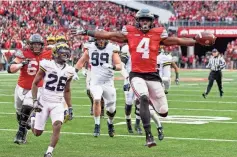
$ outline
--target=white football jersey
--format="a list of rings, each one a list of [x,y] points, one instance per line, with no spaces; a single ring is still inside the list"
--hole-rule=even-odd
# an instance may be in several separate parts
[[[114,77],[114,70],[107,68],[103,67],[102,65],[105,63],[112,65],[113,65],[112,57],[114,52],[115,51],[119,51],[118,46],[115,45],[111,43],[108,43],[105,48],[106,49],[101,50],[96,47],[95,42],[90,42],[92,43],[88,43],[84,46],[88,49],[89,59],[89,63],[91,66],[91,83],[94,84],[103,83],[113,81]]]
[[[64,89],[68,80],[73,77],[75,70],[75,68],[71,66],[67,65],[69,64],[61,65],[57,64],[54,60],[47,60],[43,59],[45,60],[40,61],[40,69],[41,69],[46,72],[45,73],[43,87],[41,97],[43,100],[53,102],[62,102],[64,97]]]
[[[121,50],[121,53],[127,56],[128,58],[128,60],[126,64],[125,63],[125,68],[128,73],[132,72],[131,71],[131,58],[128,45],[127,44],[123,46]]]
[[[169,53],[161,52],[163,53],[160,53],[157,57],[157,64],[163,65],[163,66],[167,64],[171,65],[172,59],[172,55]]]
[[[162,77],[166,77],[170,78],[171,76],[171,67],[172,59],[172,55],[169,53],[161,52],[163,53],[160,53],[157,57],[157,64],[159,64],[159,75]]]

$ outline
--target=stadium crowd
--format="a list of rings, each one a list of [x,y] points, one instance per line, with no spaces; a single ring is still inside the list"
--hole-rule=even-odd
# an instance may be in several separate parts
[[[185,3],[182,1],[173,1],[175,2],[171,2],[174,10],[175,12],[175,16],[171,17],[169,21],[183,20],[187,20],[191,21],[196,20],[201,22],[208,21],[225,21],[230,23],[237,20],[237,9],[236,11],[237,5],[237,1],[185,1]]]
[[[72,38],[69,33],[68,28],[74,23],[71,21],[78,21],[79,24],[88,29],[102,28],[108,31],[112,31],[121,30],[122,26],[128,24],[134,25],[134,18],[136,11],[111,2],[95,1],[91,2],[87,1],[41,1],[0,1],[0,48],[8,51],[4,55],[0,53],[0,70],[5,68],[12,55],[12,49],[19,49],[23,47],[31,34],[35,33],[39,33],[46,39],[47,36],[51,35],[55,36],[59,34],[65,35],[68,41],[68,43],[73,49],[79,53],[81,50],[81,44],[89,39],[89,37],[80,37]],[[233,9],[237,7],[237,2],[219,1],[187,1],[184,3],[180,1],[169,2],[172,6],[177,16],[169,18],[171,21],[178,20],[206,20],[208,21],[237,20],[237,9]],[[186,68],[202,68],[208,61],[208,56],[189,56],[191,57],[182,56],[176,59],[180,66]],[[237,68],[237,55],[236,40],[228,44],[226,53],[227,65],[228,67],[228,61],[234,63],[234,68]],[[155,2],[150,2],[149,5],[157,5],[162,8],[166,9],[170,9],[169,3],[165,1],[158,4]],[[174,46],[172,47],[167,47],[166,50],[172,52],[178,57],[180,53],[179,47]],[[158,17],[154,20],[156,26],[160,25]],[[226,7],[230,9],[222,9]]]

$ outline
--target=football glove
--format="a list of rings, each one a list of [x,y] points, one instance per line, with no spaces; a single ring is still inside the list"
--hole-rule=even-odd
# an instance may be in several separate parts
[[[175,80],[176,85],[179,85],[179,79],[177,77]]]
[[[101,65],[102,67],[114,70],[117,68],[115,66],[107,63],[105,63]]]
[[[38,100],[34,100],[33,105],[34,111],[37,112],[41,112],[43,107],[43,106]]]
[[[23,66],[29,64],[30,60],[31,59],[26,59],[21,62],[21,63]]]
[[[68,112],[69,116],[69,120],[72,120],[73,118],[73,108],[71,107],[69,107]]]
[[[75,70],[73,78],[71,79],[75,80],[79,80],[79,77],[76,71]]]
[[[86,31],[83,27],[79,26],[81,27],[74,27],[70,28],[70,34],[73,35],[87,35],[87,29]]]

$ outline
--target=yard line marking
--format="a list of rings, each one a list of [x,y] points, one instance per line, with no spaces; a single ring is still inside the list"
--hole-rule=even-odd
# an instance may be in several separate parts
[[[194,138],[178,137],[165,137],[165,139],[176,140],[181,140],[198,141],[204,141],[221,142],[237,142],[237,140],[223,139],[215,139],[199,138]],[[78,135],[93,136],[93,133],[89,133],[77,132],[62,132],[64,131],[60,132],[61,134],[74,135]],[[116,134],[115,137],[123,137],[140,138],[145,138],[145,136],[137,135],[130,135]],[[16,132],[18,130],[14,129],[0,129],[0,131]],[[52,133],[52,131],[44,131],[44,133]],[[100,136],[108,136],[108,134],[100,134]],[[32,134],[31,131],[30,134]]]
[[[220,124],[237,124],[237,122],[235,121],[225,121],[227,120],[231,120],[231,118],[227,117],[219,117],[201,116],[196,116],[178,115],[172,115],[165,118],[161,118],[160,120],[162,123],[177,124],[194,124],[192,125],[199,124],[215,123]],[[116,123],[113,125],[124,125],[126,124],[125,119],[125,117],[119,117],[115,116],[115,119],[118,120],[125,120]],[[78,116],[74,115],[74,118],[89,118],[93,119],[93,116],[89,115],[90,116]],[[14,115],[17,113],[10,113],[0,112],[0,115]],[[132,122],[136,123],[135,122],[135,118],[132,118]],[[107,118],[106,116],[101,119],[107,119],[108,117]],[[154,120],[150,121],[153,122],[153,121]]]
[[[189,100],[185,101],[181,100],[168,100],[168,102],[175,102],[190,103],[211,103],[226,104],[237,104],[237,102],[233,102],[235,101],[232,102],[220,101],[203,101],[199,100],[201,101],[196,100],[198,101],[193,100]],[[78,99],[88,99],[88,97],[73,97],[71,98]],[[11,102],[0,102],[0,104],[9,103],[15,103],[13,101]],[[124,100],[124,98],[117,98],[117,100]]]
[[[168,96],[175,96],[173,97],[178,96],[182,96],[187,97],[187,95],[188,94],[168,94]],[[15,94],[0,94],[0,96],[11,97],[15,96],[13,95]],[[189,94],[188,96],[197,97],[198,98],[202,96],[200,95],[191,95]],[[236,96],[225,96],[223,97],[233,98],[237,98]],[[73,99],[77,99],[82,98],[82,97],[72,97]],[[207,97],[215,97],[215,98],[219,96],[211,95]],[[83,97],[83,98],[87,98],[85,97]],[[83,87],[82,89],[84,89]]]

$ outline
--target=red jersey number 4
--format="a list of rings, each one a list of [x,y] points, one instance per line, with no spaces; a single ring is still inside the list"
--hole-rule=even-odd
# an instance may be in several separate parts
[[[142,53],[142,58],[147,59],[149,59],[149,48],[150,38],[142,38],[142,39],[138,45],[136,49],[136,50],[138,53]]]

